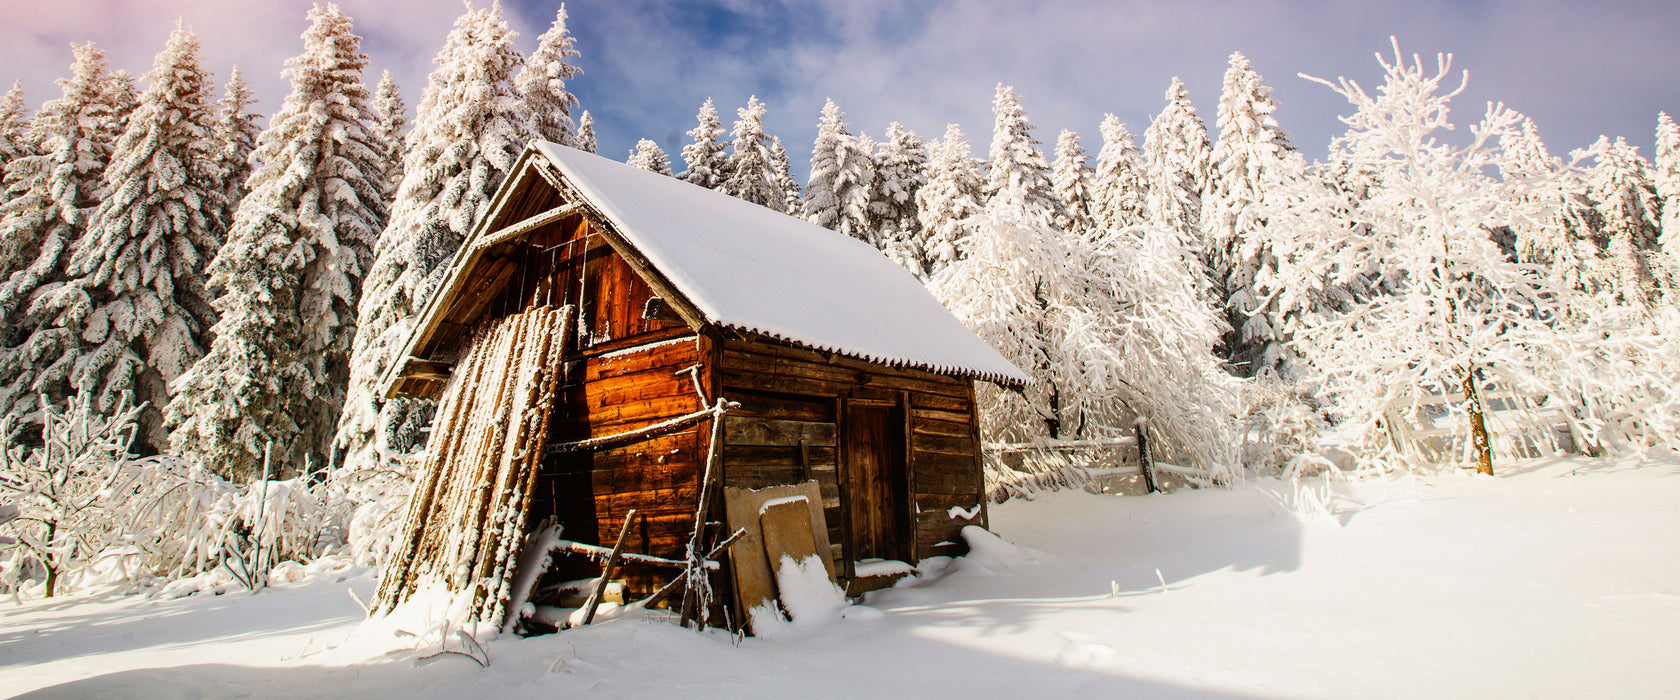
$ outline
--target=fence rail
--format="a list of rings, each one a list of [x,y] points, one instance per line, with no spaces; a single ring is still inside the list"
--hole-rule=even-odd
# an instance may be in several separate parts
[[[1526,394],[1503,382],[1489,382],[1478,390],[1481,410],[1484,416],[1495,456],[1504,460],[1524,459],[1580,450],[1587,442],[1571,411],[1547,397]],[[1470,461],[1467,413],[1462,407],[1466,400],[1463,392],[1450,388],[1417,398],[1391,400],[1385,410],[1385,426],[1396,449],[1403,454],[1429,462]]]

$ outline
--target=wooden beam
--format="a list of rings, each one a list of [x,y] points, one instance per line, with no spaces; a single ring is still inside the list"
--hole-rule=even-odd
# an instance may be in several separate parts
[[[543,226],[556,222],[580,210],[582,206],[576,202],[567,202],[487,235],[474,242],[474,247],[483,249],[509,241]]]

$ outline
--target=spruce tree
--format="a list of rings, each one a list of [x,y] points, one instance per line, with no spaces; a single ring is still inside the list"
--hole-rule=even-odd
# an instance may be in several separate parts
[[[209,352],[175,383],[176,394],[166,411],[173,451],[232,479],[248,480],[263,475],[265,451],[270,447],[276,478],[285,478],[308,467],[325,468],[349,376],[349,355],[362,276],[372,262],[374,241],[385,220],[381,178],[386,141],[373,127],[376,117],[361,77],[367,63],[349,17],[331,4],[310,9],[302,54],[286,62],[292,90],[259,139],[255,159],[262,164],[250,180],[251,191],[236,212],[229,238],[209,267],[211,284],[226,291],[213,302],[220,315]]]
[[[219,102],[215,133],[222,146],[220,156],[226,185],[224,193],[231,211],[246,194],[246,184],[253,167],[248,161],[260,129],[257,125],[260,115],[251,113],[248,108],[256,101],[239,68],[235,65],[224,88],[224,95]]]
[[[787,198],[778,183],[772,163],[771,141],[764,131],[763,119],[766,113],[765,106],[752,96],[746,106],[738,110],[739,119],[735,123],[732,134],[731,151],[728,167],[729,176],[719,189],[729,195],[779,211],[784,211]]]
[[[1602,136],[1587,152],[1595,158],[1595,164],[1587,173],[1588,195],[1595,205],[1599,237],[1603,252],[1596,279],[1613,303],[1636,309],[1649,310],[1657,299],[1657,276],[1652,259],[1659,246],[1659,201],[1649,175],[1650,165],[1620,136],[1613,142]]]
[[[383,202],[389,206],[402,179],[404,158],[407,152],[405,143],[404,130],[407,125],[406,104],[396,83],[389,70],[385,70],[376,88],[372,108],[375,114],[373,129],[381,140],[380,160],[382,169],[381,179],[383,183],[381,197]]]
[[[1211,148],[1205,128],[1197,115],[1183,83],[1175,76],[1165,95],[1167,105],[1151,124],[1145,135],[1145,154],[1147,193],[1146,208],[1151,222],[1178,232],[1194,248],[1199,246],[1201,236],[1200,223],[1201,196],[1210,172]]]
[[[641,139],[630,152],[626,162],[631,165],[642,169],[666,175],[672,175],[668,157],[662,149],[653,141],[649,139]]]
[[[697,126],[687,133],[693,141],[682,148],[681,155],[686,165],[685,171],[677,176],[680,180],[710,189],[716,189],[728,178],[727,158],[723,146],[718,140],[724,132],[712,99],[708,98],[697,114]]]
[[[876,171],[870,202],[870,216],[877,244],[888,257],[919,278],[925,276],[927,266],[921,227],[917,214],[916,193],[926,184],[927,152],[922,140],[912,131],[904,128],[896,121],[887,126],[886,139],[879,145],[875,158]]]
[[[1591,292],[1592,272],[1598,253],[1593,237],[1593,206],[1575,169],[1562,169],[1545,147],[1534,121],[1525,118],[1520,131],[1501,141],[1500,175],[1503,183],[1512,191],[1507,197],[1511,207],[1509,226],[1516,237],[1516,249],[1519,260],[1545,271],[1555,288],[1577,292]],[[1593,313],[1588,309],[1580,309],[1581,313]]]
[[[873,159],[857,137],[852,134],[842,112],[832,100],[828,100],[822,110],[811,156],[811,168],[806,184],[801,214],[807,221],[861,240],[872,242],[869,224],[869,198],[874,175]]]
[[[21,81],[17,81],[0,101],[0,194],[5,194],[7,199],[11,199],[11,185],[14,180],[8,165],[35,154],[35,139],[30,132],[30,120]]]
[[[1012,87],[999,83],[996,88],[993,106],[995,120],[993,137],[990,147],[985,193],[989,199],[1015,183],[1023,190],[1025,206],[1051,215],[1054,220],[1068,216],[1055,192],[1051,170],[1039,147],[1040,143],[1031,133],[1034,128]]]
[[[377,384],[400,353],[420,309],[436,288],[446,264],[477,220],[487,212],[491,198],[529,141],[536,137],[530,113],[512,81],[523,61],[498,5],[488,9],[471,8],[458,19],[438,54],[408,139],[404,175],[385,230],[379,235],[375,260],[366,275],[358,308],[349,387],[335,445],[345,456],[336,463],[350,470],[385,466],[424,443],[421,429],[430,417],[430,402],[406,399],[387,401],[377,394]]]
[[[1056,193],[1063,205],[1064,214],[1057,220],[1057,225],[1065,231],[1083,234],[1091,229],[1093,222],[1093,170],[1086,162],[1086,154],[1076,132],[1064,130],[1059,134],[1056,146],[1052,178]]]
[[[1212,151],[1212,168],[1202,202],[1200,219],[1218,305],[1223,308],[1232,330],[1225,335],[1221,350],[1234,372],[1247,377],[1268,369],[1259,360],[1265,346],[1277,341],[1274,328],[1263,319],[1251,322],[1251,316],[1259,311],[1260,296],[1254,289],[1256,277],[1264,267],[1278,265],[1266,240],[1255,233],[1261,223],[1258,206],[1268,188],[1284,185],[1285,160],[1294,150],[1274,117],[1276,106],[1270,91],[1241,52],[1231,54],[1218,109],[1219,138]]]
[[[971,146],[958,124],[948,124],[942,138],[930,144],[927,183],[917,192],[918,216],[921,227],[926,266],[923,272],[924,277],[931,279],[960,258],[959,242],[968,235],[968,222],[982,211],[984,179],[980,171],[982,160],[971,156]]]
[[[516,80],[517,87],[526,100],[534,118],[536,131],[541,139],[565,145],[572,145],[575,138],[571,110],[578,106],[578,100],[567,90],[567,83],[582,72],[568,60],[581,55],[575,48],[575,38],[569,34],[567,27],[568,14],[562,3],[550,28],[539,37],[537,49],[526,59],[525,66]]]
[[[578,128],[575,139],[575,148],[591,153],[597,153],[597,144],[593,118],[588,110],[584,110],[578,122]]]
[[[792,173],[789,157],[779,137],[771,136],[771,165],[777,185],[782,189],[784,196],[784,206],[783,211],[792,215],[798,215],[801,210],[802,202],[802,189]]]
[[[1129,130],[1114,114],[1106,114],[1100,128],[1104,143],[1098,155],[1092,188],[1092,215],[1094,226],[1108,230],[1119,230],[1145,223],[1147,219],[1147,191],[1143,159]]]
[[[69,377],[81,350],[80,316],[64,316],[66,302],[83,298],[68,283],[66,269],[73,247],[83,238],[98,203],[105,197],[104,175],[114,141],[122,132],[127,112],[132,109],[132,90],[125,75],[108,74],[105,54],[90,43],[72,47],[75,58],[70,77],[59,79],[62,96],[44,104],[30,124],[31,131],[16,158],[7,162],[8,191],[0,209],[0,255],[5,261],[0,280],[0,414],[13,418],[29,433],[38,433],[41,423],[38,400],[43,394],[53,403],[61,403],[70,391]],[[21,95],[15,88],[8,98]]]
[[[54,297],[61,322],[82,329],[83,346],[70,377],[73,388],[101,412],[113,411],[126,393],[148,408],[142,413],[138,449],[145,453],[166,445],[160,410],[168,403],[169,385],[204,354],[210,326],[217,320],[207,289],[204,267],[220,245],[218,233],[225,230],[226,203],[221,145],[215,137],[215,117],[206,74],[199,68],[199,39],[180,21],[147,77],[148,84],[113,150],[104,180],[108,192],[83,242],[78,245],[69,265],[75,291]]]
[[[1661,214],[1659,246],[1666,264],[1670,288],[1680,288],[1680,127],[1665,113],[1659,113],[1654,154],[1653,185],[1660,199]]]

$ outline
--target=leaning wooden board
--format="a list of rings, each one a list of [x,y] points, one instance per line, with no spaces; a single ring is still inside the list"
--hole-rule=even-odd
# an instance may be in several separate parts
[[[737,608],[744,618],[750,619],[750,608],[768,604],[776,598],[776,588],[769,560],[765,553],[764,538],[760,523],[760,509],[764,503],[773,499],[802,495],[808,499],[812,536],[831,580],[835,577],[834,563],[830,557],[829,537],[823,511],[819,484],[812,480],[795,485],[774,486],[756,490],[728,487],[724,489],[727,530],[746,529],[748,533],[731,547],[729,559],[735,587]]]

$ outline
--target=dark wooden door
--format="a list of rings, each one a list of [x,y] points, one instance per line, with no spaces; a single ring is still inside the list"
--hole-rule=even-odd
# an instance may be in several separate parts
[[[868,558],[905,559],[908,555],[908,493],[905,464],[903,426],[896,406],[847,404],[842,421],[844,464],[841,470],[848,517],[849,557],[854,561]]]

